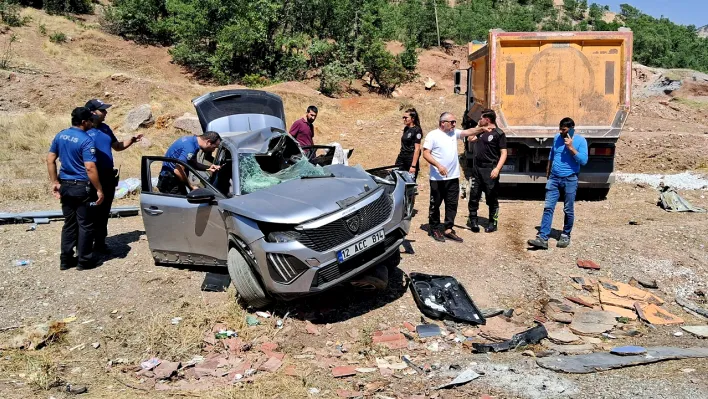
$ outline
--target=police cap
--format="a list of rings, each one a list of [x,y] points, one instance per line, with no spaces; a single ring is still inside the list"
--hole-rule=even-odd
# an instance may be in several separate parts
[[[85,104],[85,108],[89,109],[90,111],[101,110],[105,110],[112,106],[113,105],[105,103],[98,99],[91,99]]]

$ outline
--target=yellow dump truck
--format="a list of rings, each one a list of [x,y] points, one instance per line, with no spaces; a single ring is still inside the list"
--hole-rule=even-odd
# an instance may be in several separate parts
[[[618,32],[506,32],[499,30],[490,31],[487,43],[469,43],[466,89],[467,102],[463,123],[468,127],[475,125],[483,109],[490,108],[497,112],[497,125],[507,134],[508,156],[501,175],[501,185],[540,184],[546,182],[545,174],[552,141],[562,118],[570,117],[576,122],[576,131],[587,139],[589,151],[589,162],[580,170],[579,186],[590,189],[594,195],[604,198],[614,180],[614,166],[615,146],[630,109],[631,89],[632,31],[622,27]],[[455,93],[461,94],[464,74],[462,70],[455,73]],[[471,163],[471,157],[471,145],[466,147],[466,155]]]

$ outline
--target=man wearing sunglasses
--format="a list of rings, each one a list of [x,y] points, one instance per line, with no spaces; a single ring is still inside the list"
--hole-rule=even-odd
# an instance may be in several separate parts
[[[489,126],[480,126],[465,130],[456,129],[456,119],[452,113],[446,112],[439,117],[439,128],[430,132],[426,135],[423,147],[423,157],[430,165],[430,184],[429,233],[436,241],[443,242],[447,239],[457,242],[463,241],[453,229],[458,203],[460,170],[457,140],[470,136],[482,134],[491,130]],[[444,224],[440,224],[440,206],[445,201],[445,217]]]

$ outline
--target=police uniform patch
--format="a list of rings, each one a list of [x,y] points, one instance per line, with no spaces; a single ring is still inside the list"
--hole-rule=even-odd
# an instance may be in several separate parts
[[[418,133],[416,137],[417,139],[421,139],[422,135],[421,133]]]
[[[488,141],[490,142],[493,141],[494,137],[493,135],[489,135],[488,137]]]
[[[90,148],[90,150],[91,154],[95,154],[96,151],[95,148]]]
[[[187,160],[191,160],[194,154],[192,153],[188,153],[187,158]]]

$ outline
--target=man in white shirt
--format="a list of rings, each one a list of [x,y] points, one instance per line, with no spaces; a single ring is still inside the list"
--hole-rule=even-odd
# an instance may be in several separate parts
[[[458,203],[460,170],[457,140],[470,136],[480,134],[488,131],[486,127],[478,127],[465,130],[455,129],[456,121],[455,117],[452,113],[446,112],[440,115],[439,128],[428,133],[425,138],[423,146],[423,157],[430,165],[430,184],[429,233],[436,241],[444,242],[446,238],[456,242],[463,242],[453,229]],[[445,219],[443,226],[440,222],[440,207],[443,201],[445,202]]]

